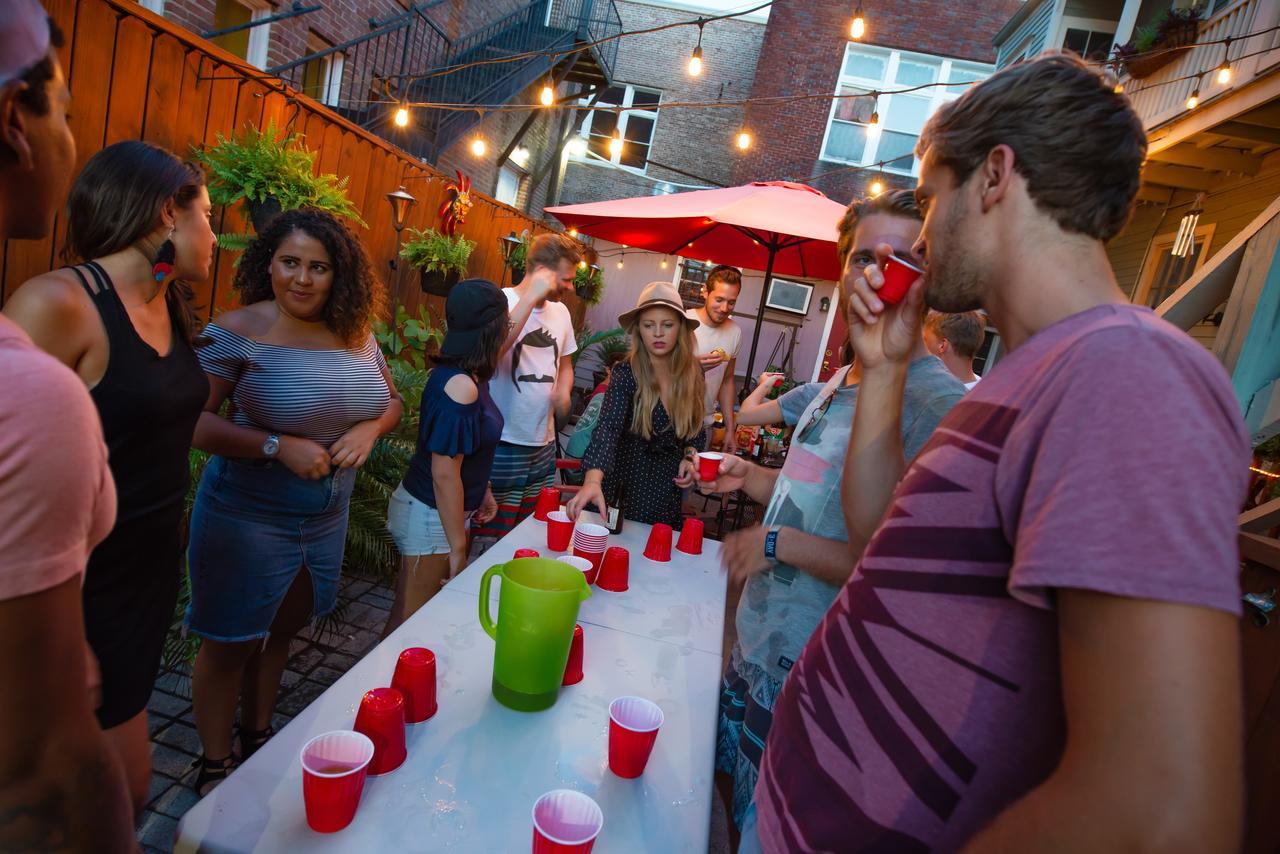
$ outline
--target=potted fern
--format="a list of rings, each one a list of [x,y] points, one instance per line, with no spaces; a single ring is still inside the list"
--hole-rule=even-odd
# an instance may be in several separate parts
[[[214,204],[226,206],[243,201],[255,232],[260,234],[272,219],[281,212],[302,207],[315,207],[355,221],[368,227],[347,195],[347,178],[315,173],[315,153],[302,146],[302,135],[282,132],[270,121],[264,130],[252,125],[230,139],[219,134],[215,145],[195,150],[194,157],[207,169],[209,196]],[[244,248],[254,235],[241,235],[220,235],[220,243],[226,248]]]
[[[444,297],[466,272],[468,260],[476,244],[460,235],[451,237],[432,229],[425,230],[409,229],[410,238],[402,248],[400,255],[413,267],[420,271],[422,291]]]
[[[506,261],[507,265],[511,271],[511,278],[512,286],[519,285],[523,279],[526,271],[528,253],[531,239],[529,231],[525,229],[519,236],[519,241],[512,249]]]

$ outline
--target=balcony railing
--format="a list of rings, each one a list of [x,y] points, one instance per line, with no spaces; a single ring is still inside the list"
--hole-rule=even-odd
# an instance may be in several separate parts
[[[1214,98],[1226,92],[1239,89],[1272,70],[1280,59],[1280,31],[1270,29],[1280,23],[1280,0],[1239,0],[1200,26],[1197,40],[1199,44],[1151,76],[1138,80],[1125,78],[1123,82],[1133,105],[1148,131],[1170,122],[1188,111],[1187,100],[1199,84],[1201,110]],[[1224,85],[1216,82],[1215,70],[1221,65],[1224,55],[1224,44],[1204,44],[1232,38],[1229,49],[1232,71],[1231,81]],[[1250,38],[1240,38],[1251,33],[1262,33]]]

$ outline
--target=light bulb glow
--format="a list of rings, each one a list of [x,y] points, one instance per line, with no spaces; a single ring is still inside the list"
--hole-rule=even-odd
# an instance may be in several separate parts
[[[611,156],[616,157],[620,155],[623,149],[623,142],[618,131],[615,131],[608,144],[608,150]]]
[[[587,266],[587,262],[584,260],[580,260],[577,265],[579,269],[585,269]]]
[[[1229,64],[1230,63],[1224,62],[1217,71],[1216,79],[1218,83],[1224,85],[1230,82],[1232,75],[1232,70]]]
[[[624,268],[624,263],[622,259],[619,259],[616,266],[620,270]]]
[[[884,186],[883,182],[877,179],[870,184],[869,191],[872,196],[877,196],[884,192]]]
[[[566,147],[568,152],[573,155],[579,157],[584,155],[587,149],[587,142],[580,136],[570,140]]]
[[[694,50],[688,65],[688,71],[690,75],[696,77],[701,75],[703,69],[702,50],[699,44]]]
[[[660,267],[663,269],[667,269],[668,265],[668,262],[666,258],[663,258],[660,263]]]
[[[737,135],[736,144],[738,149],[744,151],[748,150],[751,146],[752,142],[752,137],[750,133],[744,130]]]
[[[1124,91],[1122,82],[1117,81],[1113,88],[1114,93],[1119,94],[1123,94]]]
[[[403,106],[396,109],[394,116],[394,122],[396,126],[403,128],[409,126],[410,118],[409,110]]]
[[[473,155],[477,157],[483,157],[487,151],[487,144],[483,137],[477,136],[472,142],[470,148]]]
[[[875,126],[879,124],[879,115],[877,110],[873,110],[869,120],[868,125]]]
[[[1189,97],[1186,103],[1187,109],[1195,109],[1199,103],[1199,91],[1197,88]]]
[[[554,91],[551,85],[549,83],[544,84],[540,92],[540,101],[543,106],[551,106],[554,101]]]
[[[575,228],[570,228],[567,233],[571,237],[577,238],[578,234],[578,230]]]
[[[866,30],[865,19],[860,15],[856,15],[851,22],[850,33],[852,39],[859,40],[864,37]]]

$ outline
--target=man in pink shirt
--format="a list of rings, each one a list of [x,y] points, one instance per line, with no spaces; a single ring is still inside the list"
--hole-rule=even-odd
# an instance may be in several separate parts
[[[743,851],[1234,851],[1240,847],[1243,777],[1236,516],[1245,487],[1249,446],[1225,371],[1204,348],[1145,308],[1129,304],[1117,285],[1103,244],[1124,227],[1139,185],[1146,135],[1126,98],[1078,58],[1052,55],[1004,69],[936,112],[920,135],[918,199],[926,217],[917,249],[928,269],[899,306],[881,301],[879,266],[847,277],[852,341],[864,371],[841,486],[850,538],[870,537],[861,560],[789,674],[778,700],[756,791],[756,812],[745,821]],[[942,312],[986,309],[1010,352],[951,410],[905,472],[899,426],[907,367],[925,303]]]
[[[0,314],[0,712],[0,850],[80,850],[127,851],[135,849],[124,776],[93,716],[93,664],[86,645],[81,608],[81,578],[91,549],[107,535],[115,518],[115,496],[98,416],[84,385],[71,370],[36,348],[21,329]],[[55,50],[62,38],[35,0],[0,0],[0,240],[45,238],[65,195],[74,169],[75,145],[65,121],[69,94]]]

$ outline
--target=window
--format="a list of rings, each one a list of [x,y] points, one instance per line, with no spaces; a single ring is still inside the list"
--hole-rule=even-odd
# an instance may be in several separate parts
[[[849,45],[846,50],[837,90],[839,97],[834,101],[822,150],[821,159],[864,166],[884,162],[886,171],[912,175],[919,168],[913,153],[919,135],[926,121],[940,105],[961,95],[965,86],[938,86],[876,97],[865,93],[898,90],[936,83],[966,84],[985,79],[991,72],[990,66],[901,51]],[[873,112],[879,114],[879,123],[873,126],[869,123]]]
[[[1153,241],[1134,295],[1134,303],[1154,308],[1158,306],[1192,276],[1209,257],[1208,250],[1214,231],[1214,223],[1200,226],[1194,231],[1194,250],[1186,257],[1173,256],[1171,252],[1177,233],[1162,234]]]
[[[1076,53],[1086,60],[1103,61],[1109,57],[1114,41],[1114,33],[1087,30],[1068,27],[1063,42],[1063,48]]]
[[[159,15],[163,15],[164,11],[164,0],[138,0],[139,4],[145,8]]]
[[[520,197],[527,177],[509,165],[503,165],[499,172],[494,197],[498,201],[513,206],[518,206]]]
[[[597,106],[623,107],[618,112],[584,108],[590,102],[590,95],[579,100],[580,136],[586,138],[589,152],[599,158],[617,165],[643,171],[647,164],[657,119],[661,93],[627,84],[620,84],[607,88],[598,101]],[[610,153],[608,145],[616,129],[625,143],[617,156]]]
[[[1109,57],[1113,46],[1117,22],[1099,19],[1064,17],[1062,21],[1061,35],[1057,42],[1063,49],[1075,52],[1086,60],[1103,61]]]
[[[678,288],[683,304],[686,309],[702,307],[705,302],[701,292],[713,264],[692,259],[682,258],[680,262]]]
[[[340,100],[340,93],[344,60],[342,54],[337,52],[314,58],[305,63],[302,68],[301,89],[304,94],[329,106],[337,106]],[[312,32],[307,41],[307,55],[320,53],[332,47],[329,43]]]
[[[260,68],[266,68],[270,24],[262,24],[257,26],[241,29],[213,39],[214,44]],[[270,15],[270,9],[258,0],[216,0],[213,31],[218,31],[260,20]]]

